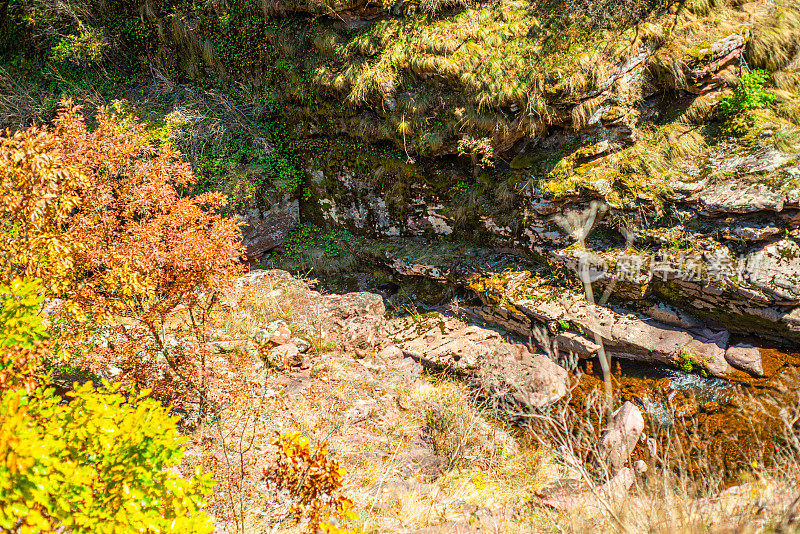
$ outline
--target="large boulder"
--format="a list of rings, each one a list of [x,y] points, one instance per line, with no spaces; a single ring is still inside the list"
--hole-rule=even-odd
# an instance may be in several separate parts
[[[741,343],[732,346],[727,349],[725,353],[726,360],[734,367],[745,371],[759,377],[764,376],[764,373],[760,348],[747,344]]]
[[[613,421],[611,426],[601,437],[599,448],[601,459],[605,461],[612,472],[617,472],[627,463],[644,429],[644,419],[638,407],[627,400],[620,408],[613,413]]]
[[[394,319],[389,322],[389,336],[407,354],[429,366],[439,369],[447,369],[464,377],[505,410],[524,411],[542,407],[558,400],[567,393],[569,379],[567,371],[544,355],[531,353],[525,346],[506,342],[499,331],[467,323],[456,317],[434,313],[424,316],[413,316]]]
[[[328,337],[337,341],[341,348],[381,348],[387,343],[386,330],[385,307],[382,297],[377,294],[366,292],[356,292],[341,295],[335,294],[322,297],[319,304],[319,310],[323,332],[323,337]]]
[[[490,396],[503,402],[505,409],[515,408],[523,412],[535,408],[541,408],[559,400],[567,394],[569,379],[568,372],[545,355],[529,352],[525,346],[504,343],[495,347],[494,351],[484,360],[478,374],[478,383]]]
[[[300,219],[299,200],[284,197],[271,205],[269,209],[265,211],[255,208],[249,210],[244,214],[239,216],[242,227],[243,246],[246,250],[246,256],[251,259],[257,258],[282,244],[287,238],[292,229],[296,227]]]

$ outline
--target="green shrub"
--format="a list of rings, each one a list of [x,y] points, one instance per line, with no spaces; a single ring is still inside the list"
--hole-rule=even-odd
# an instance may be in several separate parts
[[[347,230],[333,231],[326,234],[317,226],[312,224],[299,224],[286,240],[282,246],[285,255],[296,262],[300,262],[310,249],[319,248],[323,250],[326,257],[330,258],[334,258],[345,252],[345,243],[350,242],[353,238],[352,234]]]
[[[69,35],[60,39],[58,43],[52,48],[52,58],[59,63],[71,63],[78,66],[87,67],[97,64],[102,60],[103,52],[106,46],[102,32],[93,28],[89,28],[81,31],[78,35]]]
[[[732,94],[728,96],[720,102],[719,107],[722,114],[726,116],[732,116],[747,111],[764,108],[770,105],[775,96],[764,89],[763,86],[770,76],[769,72],[762,70],[756,70],[742,74],[738,85]]]

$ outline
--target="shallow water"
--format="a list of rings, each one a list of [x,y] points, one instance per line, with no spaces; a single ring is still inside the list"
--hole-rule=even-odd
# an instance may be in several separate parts
[[[768,463],[775,448],[779,447],[787,431],[781,410],[796,411],[800,408],[798,390],[800,386],[800,354],[769,347],[763,347],[770,361],[771,376],[758,379],[738,375],[735,380],[706,377],[661,366],[621,360],[613,364],[612,382],[618,402],[631,401],[641,409],[645,419],[645,433],[663,442],[671,439],[681,442],[673,451],[705,468],[717,470],[732,477],[741,467],[759,463]],[[591,362],[582,362],[580,375],[572,404],[575,409],[586,409],[582,404],[594,388],[602,388],[602,377],[598,365]]]

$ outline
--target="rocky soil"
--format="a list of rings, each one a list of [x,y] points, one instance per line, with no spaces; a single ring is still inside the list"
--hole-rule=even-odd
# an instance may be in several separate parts
[[[235,335],[219,332],[214,346],[220,355],[249,354],[253,358],[248,380],[266,397],[259,416],[271,429],[300,430],[315,442],[327,442],[334,457],[348,469],[347,493],[356,503],[363,530],[379,532],[428,532],[539,531],[554,528],[576,514],[602,522],[612,507],[652,508],[646,488],[661,476],[663,443],[640,396],[619,405],[610,428],[589,436],[590,472],[581,457],[546,440],[552,435],[507,424],[533,414],[558,414],[552,408],[574,402],[576,392],[590,390],[580,385],[581,370],[551,351],[550,356],[514,339],[513,332],[472,320],[465,310],[387,315],[384,296],[366,291],[324,295],[283,271],[254,271],[241,279],[240,290],[246,297],[226,321],[232,324],[245,317],[248,326]],[[728,517],[732,510],[747,515],[762,495],[770,495],[771,510],[782,510],[787,497],[765,480],[750,489],[729,490],[724,499],[682,500],[680,507],[702,509],[710,516]],[[214,464],[205,467],[225,473],[225,454],[208,455],[219,444],[217,434],[206,432],[204,456],[190,443],[188,455]],[[250,519],[257,529],[281,517],[278,503]],[[248,498],[269,500],[268,491],[255,485]],[[267,453],[269,443],[256,439],[256,449]],[[226,514],[219,506],[220,529],[225,529]],[[236,429],[233,418],[226,425],[223,435]],[[263,453],[253,466],[269,457]]]

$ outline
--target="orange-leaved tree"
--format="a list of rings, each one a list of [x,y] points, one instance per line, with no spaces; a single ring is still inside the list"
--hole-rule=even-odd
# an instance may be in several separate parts
[[[81,362],[98,367],[113,364],[122,372],[122,377],[173,401],[194,392],[202,410],[206,402],[208,334],[204,324],[213,305],[232,285],[241,268],[241,234],[237,219],[220,216],[226,198],[214,192],[192,197],[182,195],[180,191],[194,180],[190,166],[168,147],[154,148],[148,142],[144,125],[100,108],[93,131],[87,128],[80,108],[66,101],[51,127],[35,127],[0,138],[0,284],[19,278],[40,278],[45,296],[62,302],[58,312],[51,319],[52,326],[61,329],[61,349],[76,354],[76,347],[89,345],[94,349],[81,352]]]

